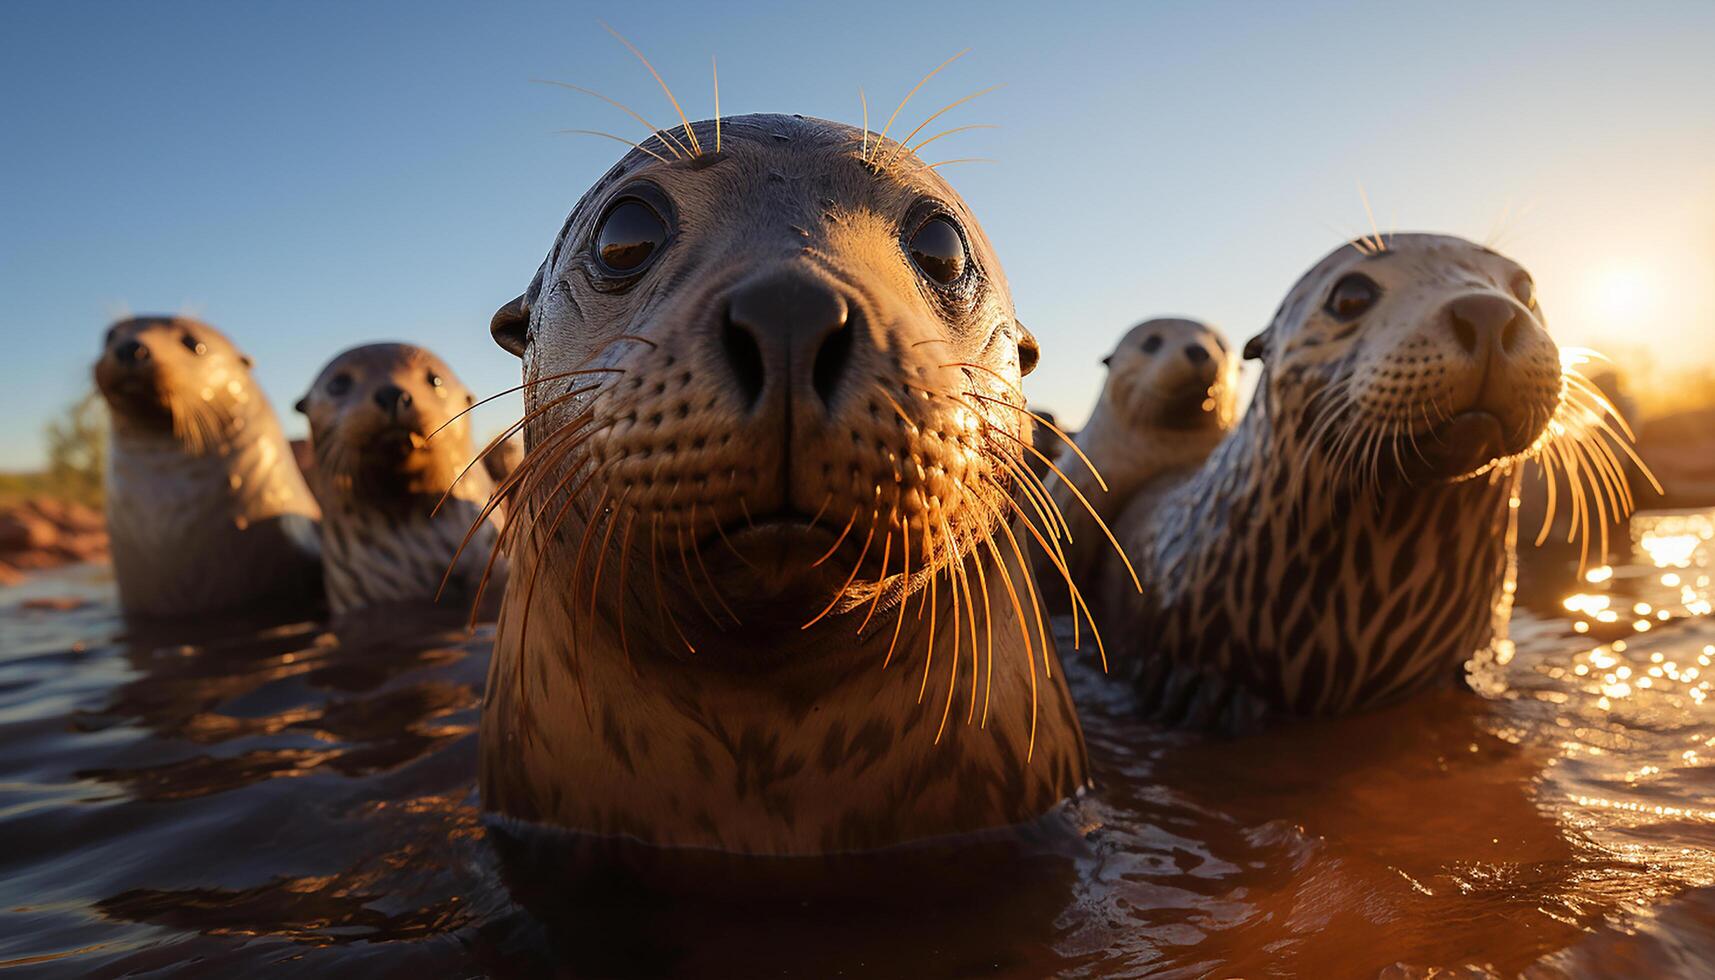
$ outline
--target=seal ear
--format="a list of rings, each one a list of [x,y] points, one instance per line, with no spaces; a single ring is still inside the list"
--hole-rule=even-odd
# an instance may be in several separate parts
[[[294,410],[301,414],[307,414],[307,407],[308,395],[305,395],[296,401],[293,406]]]
[[[1106,367],[1111,367],[1111,363],[1113,358],[1111,354],[1101,358],[1101,363]]]
[[[246,354],[239,354],[239,360],[242,366],[247,370],[253,369],[254,365],[253,358]]]
[[[1260,360],[1265,356],[1268,350],[1270,331],[1266,329],[1264,331],[1254,336],[1248,340],[1243,350],[1243,358],[1247,360]]]
[[[521,359],[526,351],[528,329],[530,317],[529,293],[520,295],[500,308],[492,317],[490,326],[491,334],[499,346]]]
[[[1018,351],[1021,376],[1030,374],[1034,370],[1038,363],[1040,355],[1040,347],[1034,335],[1020,321],[1014,320],[1019,330]]]

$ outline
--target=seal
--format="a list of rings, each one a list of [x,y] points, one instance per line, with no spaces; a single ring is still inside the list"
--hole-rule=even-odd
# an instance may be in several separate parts
[[[574,207],[526,293],[495,314],[492,335],[523,362],[526,456],[496,495],[516,500],[502,545],[514,559],[498,628],[480,735],[482,803],[501,822],[564,828],[589,837],[739,855],[822,856],[942,839],[1034,822],[1087,784],[1084,742],[1011,515],[1011,484],[1025,475],[1029,434],[1020,380],[1036,363],[1037,343],[1018,323],[1000,266],[974,215],[940,175],[901,145],[853,127],[799,116],[754,115],[686,125],[623,157]]]
[[[503,558],[490,568],[486,560],[501,527],[492,512],[477,520],[494,486],[487,469],[477,466],[468,411],[477,401],[441,358],[421,347],[400,343],[377,343],[352,348],[336,356],[323,368],[295,409],[308,417],[315,463],[310,483],[323,512],[321,532],[324,579],[330,608],[338,616],[366,607],[437,600],[474,605],[484,578],[503,583],[506,569]]]
[[[1197,320],[1156,317],[1133,326],[1103,361],[1108,374],[1097,403],[1071,447],[1062,447],[1053,472],[1045,481],[1054,504],[1066,520],[1071,539],[1063,551],[1072,576],[1086,596],[1102,597],[1098,574],[1112,552],[1096,521],[1114,522],[1136,494],[1154,480],[1201,464],[1230,429],[1237,415],[1238,362],[1219,333]],[[1038,567],[1045,577],[1049,572],[1039,560]]]
[[[1601,438],[1611,406],[1562,358],[1544,327],[1531,277],[1517,262],[1459,238],[1428,234],[1401,234],[1341,245],[1298,280],[1267,328],[1245,347],[1264,366],[1254,400],[1238,426],[1201,467],[1157,495],[1142,495],[1122,516],[1117,534],[1145,580],[1142,596],[1126,596],[1119,571],[1110,566],[1104,576],[1138,684],[1145,710],[1173,723],[1247,728],[1266,715],[1322,715],[1366,709],[1454,679],[1463,663],[1506,636],[1516,527],[1512,506],[1522,462],[1534,457],[1589,474],[1615,458]]]
[[[105,500],[113,564],[122,608],[129,617],[157,618],[271,607],[292,608],[317,602],[321,592],[316,538],[319,513],[270,404],[250,373],[251,361],[214,327],[185,316],[142,316],[119,321],[108,330],[93,375],[112,417]]]

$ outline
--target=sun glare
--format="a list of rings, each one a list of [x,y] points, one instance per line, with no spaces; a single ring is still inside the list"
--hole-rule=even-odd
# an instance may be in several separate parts
[[[1659,306],[1660,293],[1655,278],[1649,270],[1634,266],[1617,266],[1602,272],[1591,281],[1591,309],[1608,328],[1647,325]]]

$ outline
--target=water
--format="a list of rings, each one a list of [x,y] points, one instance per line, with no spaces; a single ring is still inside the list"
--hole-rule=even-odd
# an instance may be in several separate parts
[[[424,623],[410,636],[337,636],[310,622],[125,637],[101,569],[70,569],[0,594],[0,969],[41,976],[382,974],[427,977],[645,974],[807,976],[1278,976],[1365,977],[1697,975],[1715,970],[1715,625],[1715,511],[1639,516],[1631,557],[1579,579],[1552,559],[1527,565],[1510,649],[1481,675],[1488,697],[1450,690],[1381,712],[1233,741],[1162,732],[1130,721],[1126,695],[1078,657],[1070,661],[1099,788],[1071,814],[1082,835],[1025,855],[1011,853],[955,885],[916,861],[837,898],[787,902],[726,899],[723,875],[678,898],[642,893],[622,881],[530,880],[497,852],[473,795],[477,709],[489,635]],[[71,611],[24,608],[45,596],[86,602]]]

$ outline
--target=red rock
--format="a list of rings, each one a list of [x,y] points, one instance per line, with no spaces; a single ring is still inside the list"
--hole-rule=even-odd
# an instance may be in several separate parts
[[[106,526],[104,514],[95,508],[77,503],[66,503],[64,510],[64,517],[59,526],[66,530],[85,534],[98,533],[105,536]]]
[[[59,612],[72,611],[86,607],[90,604],[88,600],[81,598],[68,596],[35,598],[24,601],[21,605],[22,609],[41,611],[55,611]]]
[[[44,550],[31,550],[5,555],[5,561],[12,566],[19,569],[30,571],[35,571],[55,567],[63,563],[62,559]]]
[[[49,547],[57,541],[59,534],[57,527],[33,511],[20,507],[0,516],[0,554],[27,552]]]

